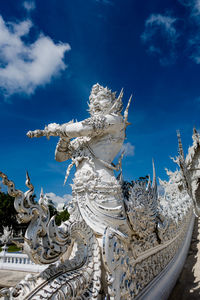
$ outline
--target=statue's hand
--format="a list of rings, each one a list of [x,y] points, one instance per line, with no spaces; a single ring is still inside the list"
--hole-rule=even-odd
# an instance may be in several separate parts
[[[30,138],[37,137],[41,137],[46,135],[45,132],[45,130],[35,130],[33,131],[28,131],[26,135]]]
[[[65,139],[69,140],[69,138],[66,132],[66,124],[59,125],[60,124],[55,123],[51,123],[46,126],[45,126],[44,130],[39,130],[29,131],[28,130],[27,135],[29,138],[38,137],[46,136],[48,139],[51,136],[59,136]],[[72,121],[68,123],[67,124],[71,124],[72,122]]]
[[[44,130],[39,130],[29,131],[28,130],[27,135],[29,138],[38,137],[46,136],[48,138],[50,136],[60,136],[60,125],[55,123],[51,123],[49,124],[47,125],[49,126],[45,126]]]

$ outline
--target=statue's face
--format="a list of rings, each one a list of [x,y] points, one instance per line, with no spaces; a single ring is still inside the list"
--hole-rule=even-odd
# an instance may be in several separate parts
[[[95,95],[91,95],[90,100],[90,110],[91,114],[95,114],[104,113],[108,112],[109,110],[112,106],[113,105],[111,96],[109,96],[106,94],[102,92],[99,92],[99,93]]]

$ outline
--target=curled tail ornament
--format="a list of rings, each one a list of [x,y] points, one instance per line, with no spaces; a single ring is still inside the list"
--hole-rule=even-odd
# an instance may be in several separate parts
[[[53,294],[52,299],[89,299],[96,299],[98,295],[101,286],[100,281],[101,274],[100,261],[100,249],[96,238],[92,231],[81,217],[76,206],[71,209],[71,218],[58,227],[55,222],[55,218],[50,216],[48,206],[45,197],[41,195],[39,202],[34,201],[33,192],[34,194],[34,188],[30,181],[29,175],[27,173],[26,186],[30,189],[25,193],[16,189],[14,183],[8,179],[6,175],[1,172],[0,176],[3,180],[3,184],[8,187],[8,192],[11,196],[15,197],[14,204],[19,222],[30,222],[26,231],[23,247],[25,251],[35,263],[44,264],[49,264],[56,261],[60,258],[62,260],[55,265],[51,265],[41,273],[35,276],[29,275],[13,288],[1,290],[1,295],[4,295],[5,299],[41,299],[45,299]]]

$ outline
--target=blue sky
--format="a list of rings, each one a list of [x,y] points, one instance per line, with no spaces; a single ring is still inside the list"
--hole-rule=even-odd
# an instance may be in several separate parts
[[[92,85],[97,82],[118,92],[124,87],[124,107],[131,93],[135,98],[129,110],[129,121],[133,124],[127,128],[127,141],[129,150],[123,161],[123,175],[127,181],[152,173],[152,158],[154,158],[157,175],[166,180],[165,167],[174,170],[176,167],[169,157],[177,155],[177,146],[176,129],[180,130],[185,151],[192,142],[191,138],[193,126],[200,128],[200,15],[200,0],[154,0],[150,1],[122,0],[67,0],[20,1],[7,0],[0,2],[0,139],[0,169],[15,181],[17,188],[24,190],[25,173],[27,169],[38,195],[41,185],[45,192],[51,192],[61,196],[70,193],[73,173],[65,187],[62,186],[68,162],[59,163],[54,160],[54,154],[57,138],[27,139],[26,134],[27,130],[41,129],[50,122],[63,123],[73,119],[81,120],[88,117],[87,102]]]

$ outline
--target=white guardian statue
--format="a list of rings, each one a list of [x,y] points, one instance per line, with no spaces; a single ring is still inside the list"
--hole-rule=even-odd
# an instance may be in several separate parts
[[[189,150],[188,157],[184,158],[179,134],[179,155],[175,160],[181,168],[173,173],[168,170],[169,182],[159,180],[165,192],[162,196],[158,196],[154,164],[153,168],[153,180],[147,183],[140,181],[124,182],[122,176],[115,178],[114,171],[122,171],[122,153],[117,164],[112,163],[114,159],[120,151],[125,139],[128,115],[131,97],[122,116],[122,105],[123,89],[118,96],[110,90],[96,83],[92,88],[89,100],[89,107],[90,117],[80,122],[69,122],[61,125],[54,123],[48,125],[42,130],[34,130],[27,133],[28,137],[56,136],[60,138],[55,150],[55,159],[59,162],[72,160],[66,172],[65,182],[72,167],[76,167],[72,188],[73,199],[67,207],[71,217],[58,227],[55,222],[55,217],[50,218],[46,196],[42,194],[38,202],[33,200],[34,188],[27,173],[26,185],[30,189],[25,193],[16,189],[14,183],[8,179],[4,173],[0,172],[4,184],[7,185],[9,194],[16,198],[14,203],[19,222],[29,223],[25,234],[23,248],[34,262],[40,264],[50,264],[50,266],[38,275],[29,275],[13,288],[1,290],[1,294],[7,299],[99,299],[121,300],[136,299],[166,299],[174,285],[183,265],[190,241],[194,218],[194,208],[196,213],[200,211],[198,207],[200,191],[200,141],[197,131],[193,136],[193,145]]]

